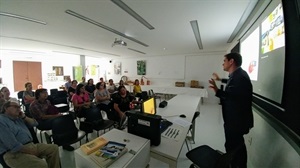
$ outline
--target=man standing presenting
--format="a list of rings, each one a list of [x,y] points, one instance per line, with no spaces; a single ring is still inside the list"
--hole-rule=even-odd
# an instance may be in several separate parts
[[[247,153],[243,135],[249,133],[249,131],[253,126],[252,101],[252,85],[249,77],[247,73],[240,67],[242,63],[242,58],[240,54],[236,53],[229,53],[224,56],[223,70],[229,72],[229,79],[221,79],[215,72],[213,75],[214,79],[209,80],[210,88],[215,91],[215,95],[221,99],[223,119],[224,120],[225,142],[225,146],[226,152],[236,151],[230,166],[233,168],[237,167],[242,168],[247,167]],[[219,89],[216,85],[215,80],[220,81],[227,83],[224,91]]]
[[[3,104],[0,116],[0,150],[1,160],[3,158],[0,163],[5,165],[3,167],[8,167],[2,162],[4,161],[9,167],[22,168],[30,167],[47,168],[60,168],[60,162],[58,146],[54,144],[45,144],[39,143],[35,144],[31,142],[33,140],[29,131],[25,124],[35,126],[38,124],[36,120],[26,116],[20,109],[19,103],[15,102],[8,101]],[[45,158],[45,160],[42,159]]]

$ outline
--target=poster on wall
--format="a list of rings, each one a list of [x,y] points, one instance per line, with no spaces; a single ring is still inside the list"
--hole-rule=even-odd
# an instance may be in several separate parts
[[[55,75],[58,76],[63,76],[64,75],[63,68],[62,66],[53,66],[53,71],[55,71]]]
[[[83,77],[82,66],[73,66],[73,79],[79,81],[81,81],[82,75]]]
[[[121,75],[121,62],[115,62],[114,67],[114,74],[119,75]]]
[[[146,61],[144,60],[139,60],[141,61],[137,61],[137,75],[146,75]]]

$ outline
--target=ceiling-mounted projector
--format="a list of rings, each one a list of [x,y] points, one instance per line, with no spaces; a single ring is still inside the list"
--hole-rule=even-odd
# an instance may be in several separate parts
[[[116,38],[112,45],[113,48],[115,45],[126,46],[127,46],[127,43],[124,41],[120,39],[119,41],[117,38]]]

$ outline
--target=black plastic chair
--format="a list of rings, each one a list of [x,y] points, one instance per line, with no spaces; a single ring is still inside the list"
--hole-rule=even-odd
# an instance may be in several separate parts
[[[162,96],[155,93],[154,92],[151,88],[149,91],[149,95],[150,97],[154,97],[155,99],[159,99],[161,103],[161,100]]]
[[[52,137],[54,144],[56,144],[60,146],[70,145],[79,141],[81,146],[81,141],[86,135],[84,131],[78,130],[71,115],[64,115],[62,116],[57,118],[53,121],[52,128]]]
[[[86,114],[86,118],[85,122],[91,124],[92,128],[97,131],[97,136],[99,136],[99,131],[102,130],[103,130],[105,134],[105,131],[106,129],[110,129],[114,127],[114,124],[115,122],[111,120],[104,120],[100,111],[100,108],[96,107],[94,107]]]
[[[24,91],[19,91],[17,94],[18,99],[20,107],[21,105],[22,107],[22,108],[25,112],[24,102],[23,97]]]
[[[54,90],[55,94],[53,93],[51,96],[51,101],[52,105],[56,106],[57,107],[59,112],[69,112],[70,106],[69,108],[69,104],[67,99],[68,95],[67,97],[67,92],[65,91],[57,91],[55,92]]]
[[[229,167],[234,155],[239,148],[239,147],[231,152],[223,153],[217,150],[215,150],[210,147],[206,145],[202,145],[202,146],[197,147],[186,153],[187,158],[193,162],[192,166],[191,164],[190,167],[191,168],[197,167],[206,168],[229,168]]]
[[[193,142],[193,144],[195,144],[194,137],[195,131],[194,133],[195,129],[195,121],[196,119],[200,114],[199,110],[198,112],[197,110],[194,114],[193,118],[192,119],[192,124],[190,126],[188,133],[192,134],[191,135],[190,138],[188,135],[185,140],[186,141],[186,145],[188,149],[189,150],[190,150],[188,146],[187,140],[192,140]]]
[[[50,89],[50,95],[53,97],[55,97],[58,91],[58,89]]]

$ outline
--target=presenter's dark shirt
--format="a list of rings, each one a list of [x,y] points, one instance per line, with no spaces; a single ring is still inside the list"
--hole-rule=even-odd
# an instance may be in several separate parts
[[[248,130],[253,127],[252,101],[252,92],[253,88],[249,77],[247,73],[243,69],[239,67],[230,75],[228,80],[224,91],[219,89],[215,95],[221,99],[223,117],[224,123],[224,128],[229,129],[246,134],[250,131]],[[226,80],[222,80],[222,82],[226,82]]]

